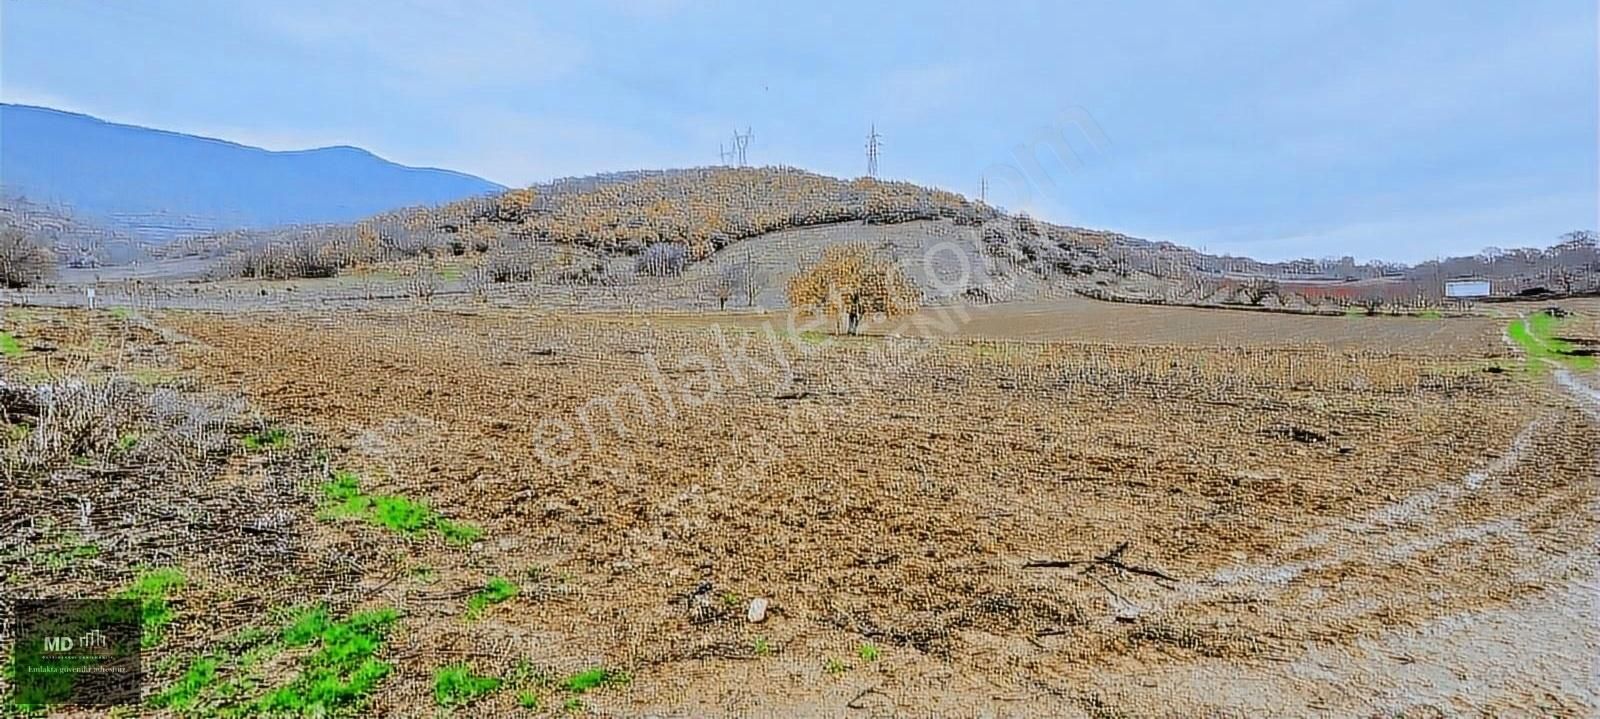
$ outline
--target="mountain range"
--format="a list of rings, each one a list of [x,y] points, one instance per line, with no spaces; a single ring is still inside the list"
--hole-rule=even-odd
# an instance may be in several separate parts
[[[295,151],[273,151],[217,139],[104,121],[95,117],[36,106],[0,103],[0,193],[34,202],[62,206],[76,216],[99,222],[147,240],[162,240],[220,230],[314,223],[348,222],[398,207],[437,204],[504,190],[503,186],[465,173],[400,165],[353,146],[337,146]]]

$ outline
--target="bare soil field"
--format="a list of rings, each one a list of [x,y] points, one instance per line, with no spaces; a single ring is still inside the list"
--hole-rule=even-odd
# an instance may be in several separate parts
[[[870,325],[867,333],[930,337],[956,337],[1007,341],[1099,343],[1121,345],[1175,345],[1205,347],[1287,347],[1465,357],[1504,356],[1497,340],[1507,321],[1486,316],[1424,317],[1378,315],[1325,316],[1232,309],[1210,309],[1103,302],[1078,296],[1051,300],[926,308],[915,315]],[[771,324],[788,330],[786,313],[750,314],[689,313],[661,317],[661,321],[703,325],[720,324],[756,328]],[[797,327],[831,328],[802,318]]]
[[[353,609],[393,608],[400,618],[378,656],[394,665],[366,709],[375,716],[434,716],[440,668],[463,662],[482,675],[509,678],[529,667],[555,677],[601,665],[631,677],[587,692],[546,688],[537,710],[511,690],[486,693],[460,716],[514,716],[584,712],[599,716],[1589,716],[1600,710],[1593,679],[1597,637],[1594,586],[1600,408],[1592,397],[1520,368],[1495,330],[1465,320],[1309,319],[1243,312],[1194,312],[1173,331],[1139,307],[1108,305],[1123,319],[1047,326],[1035,340],[834,336],[645,318],[481,308],[128,314],[34,309],[8,317],[22,349],[7,369],[37,377],[71,353],[160,384],[231,393],[327,449],[326,471],[353,471],[371,493],[420,498],[441,515],[482,527],[468,547],[300,509],[307,557],[338,556],[349,586],[262,583],[196,568],[198,597],[234,591],[263,607],[325,598]],[[179,613],[178,635],[222,636],[196,600]],[[473,610],[470,601],[496,576],[520,585],[513,597]],[[1022,320],[976,313],[972,322],[1001,337],[1021,334]],[[284,681],[270,665],[261,684]]]

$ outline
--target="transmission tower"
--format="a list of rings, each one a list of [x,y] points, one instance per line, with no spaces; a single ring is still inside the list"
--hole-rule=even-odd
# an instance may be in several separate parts
[[[747,166],[747,150],[750,142],[753,137],[752,132],[748,126],[742,135],[736,128],[733,135],[734,147],[733,153],[737,156],[738,165],[741,167]]]
[[[871,178],[876,178],[878,171],[878,162],[881,143],[881,136],[875,131],[875,122],[871,127],[867,140],[866,148],[867,154],[867,176]]]
[[[719,143],[719,156],[721,165],[726,166],[731,165],[731,162],[734,155],[733,151],[728,150],[725,146]]]

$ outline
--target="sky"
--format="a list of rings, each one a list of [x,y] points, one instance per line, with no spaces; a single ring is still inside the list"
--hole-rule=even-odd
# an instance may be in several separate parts
[[[1598,117],[1596,0],[1283,2],[1279,0],[967,2],[698,2],[694,0],[596,0],[580,3],[491,2],[479,0],[252,0],[222,3],[193,0],[0,0],[0,99],[283,150],[345,144],[362,147],[400,163],[458,169],[510,186],[606,171],[717,164],[735,128],[751,128],[749,163],[790,165],[844,178],[865,174],[868,127],[882,134],[880,176],[942,187],[990,202],[1048,220],[1264,259],[1349,255],[1412,262],[1499,246],[1549,245],[1566,230],[1597,228]]]

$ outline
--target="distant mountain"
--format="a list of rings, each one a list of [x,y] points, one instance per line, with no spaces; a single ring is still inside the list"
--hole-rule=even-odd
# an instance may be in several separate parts
[[[7,195],[67,206],[75,215],[103,222],[148,239],[161,240],[219,230],[309,223],[348,222],[398,207],[439,204],[506,189],[487,180],[453,171],[397,165],[356,147],[340,146],[298,151],[272,151],[210,138],[107,122],[90,116],[39,107],[0,103],[0,189]]]

